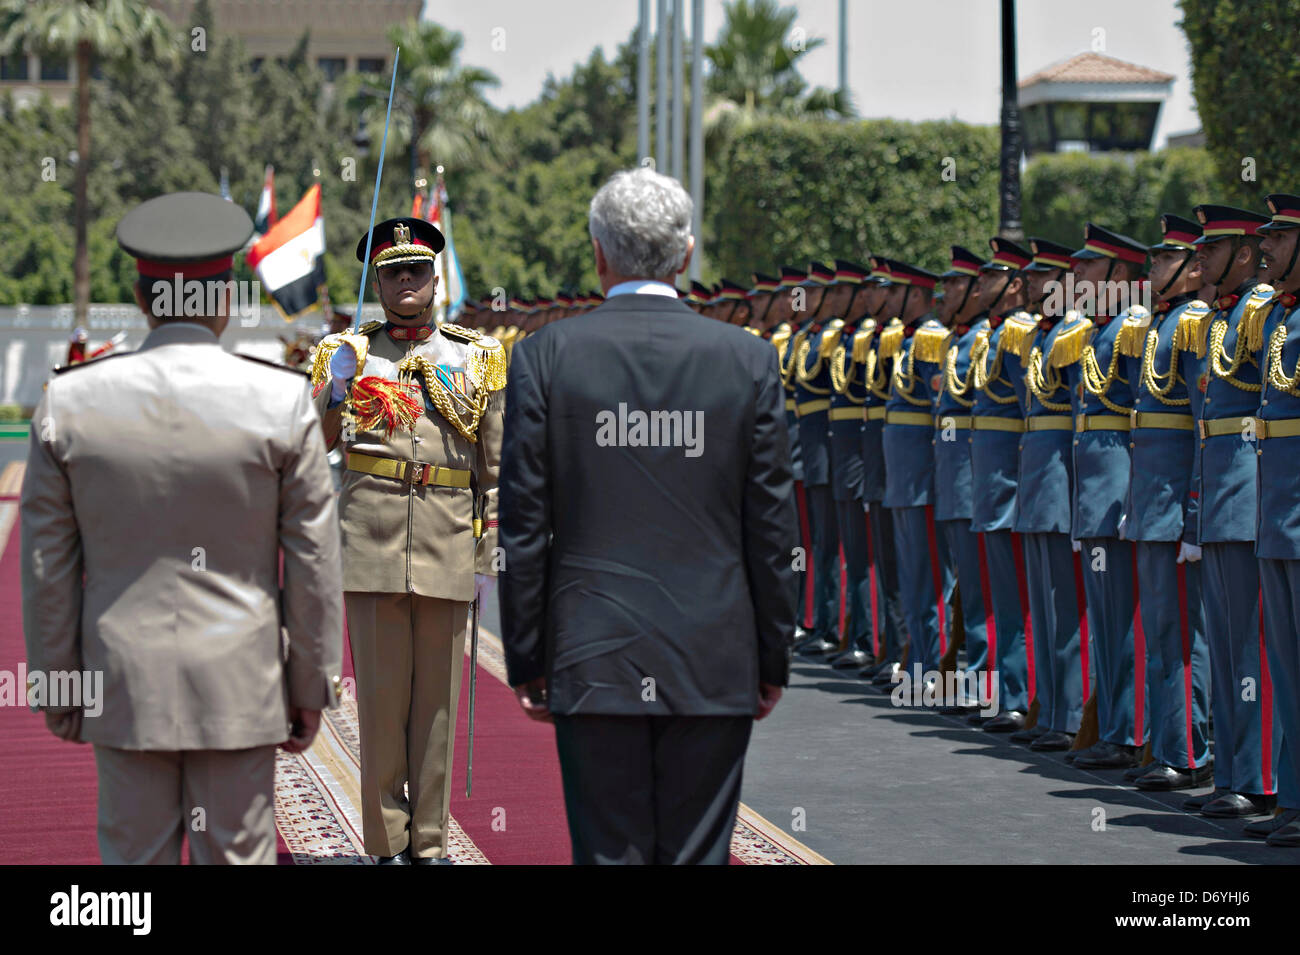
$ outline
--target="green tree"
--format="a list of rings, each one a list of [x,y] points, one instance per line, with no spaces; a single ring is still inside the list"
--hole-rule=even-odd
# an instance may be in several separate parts
[[[1191,48],[1193,89],[1208,148],[1218,168],[1219,186],[1214,198],[1262,210],[1264,194],[1293,188],[1300,179],[1300,119],[1291,105],[1300,100],[1300,59],[1296,54],[1295,30],[1300,20],[1300,0],[1253,0],[1249,4],[1233,0],[1179,0],[1184,17],[1180,23]]]
[[[140,54],[154,59],[171,55],[175,38],[169,23],[143,0],[0,0],[0,23],[5,28],[0,38],[0,53],[20,49],[75,58],[77,81],[77,160],[74,193],[75,246],[73,283],[76,324],[85,324],[90,296],[88,176],[91,164],[91,72],[97,60],[126,59]]]

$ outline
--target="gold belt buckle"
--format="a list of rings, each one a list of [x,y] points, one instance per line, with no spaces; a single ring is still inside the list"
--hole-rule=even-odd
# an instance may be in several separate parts
[[[424,484],[429,465],[421,462],[408,462],[407,469],[407,479],[406,483],[409,485]]]
[[[1199,433],[1201,439],[1204,440],[1207,438],[1207,424],[1206,420],[1202,418],[1203,419],[1198,419]]]
[[[1130,409],[1130,430],[1138,430],[1138,420],[1139,414],[1137,409],[1135,408]]]

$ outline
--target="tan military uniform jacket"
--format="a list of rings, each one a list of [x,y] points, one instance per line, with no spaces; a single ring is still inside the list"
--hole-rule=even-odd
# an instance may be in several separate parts
[[[424,341],[393,339],[382,323],[371,323],[360,330],[369,339],[369,353],[358,369],[353,385],[372,375],[397,383],[400,363],[409,357],[423,357],[431,366],[443,366],[453,387],[463,388],[466,400],[476,400],[481,388],[488,392],[486,408],[477,426],[475,442],[464,436],[434,404],[423,371],[413,375],[423,407],[412,433],[400,428],[387,437],[381,429],[355,429],[355,440],[343,444],[349,453],[409,461],[470,472],[470,487],[419,486],[397,479],[344,469],[340,499],[346,591],[414,594],[458,601],[473,600],[473,573],[496,574],[495,552],[497,537],[497,487],[504,409],[504,354],[499,342],[476,331],[443,325]],[[337,346],[336,336],[328,336],[321,344],[314,364],[315,398],[329,448],[333,448],[344,427],[344,403],[329,409],[331,385],[327,358]],[[473,533],[476,510],[482,525],[482,537],[476,541]]]
[[[224,352],[210,329],[191,323],[171,323],[151,331],[138,351],[76,366],[52,379],[35,413],[21,504],[23,611],[29,669],[102,671],[104,698],[101,716],[83,710],[82,740],[114,747],[146,750],[243,749],[287,740],[289,706],[320,710],[336,702],[342,649],[341,569],[337,514],[320,426],[304,376]]]

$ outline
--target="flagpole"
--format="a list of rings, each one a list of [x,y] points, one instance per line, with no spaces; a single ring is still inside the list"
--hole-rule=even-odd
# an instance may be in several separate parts
[[[386,114],[384,131],[381,143],[381,151],[376,176],[369,226],[367,236],[357,304],[354,315],[352,329],[355,334],[359,324],[364,298],[368,264],[372,246],[373,235],[386,149],[386,144],[400,54],[400,46],[395,49],[394,63]]]

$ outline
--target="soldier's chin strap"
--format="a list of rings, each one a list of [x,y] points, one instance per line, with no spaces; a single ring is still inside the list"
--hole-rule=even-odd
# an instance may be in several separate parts
[[[987,311],[991,316],[1001,314],[995,310],[997,305],[1000,302],[1011,282],[1015,277],[1015,273],[1008,271],[1008,277],[990,305],[988,306]]]
[[[906,315],[906,310],[907,299],[912,287],[910,284],[904,287],[904,293],[900,302],[898,313],[900,320],[907,321],[902,317]]]
[[[1216,296],[1220,294],[1220,286],[1231,270],[1237,252],[1240,248],[1240,237],[1234,235],[1231,238],[1231,250],[1223,270],[1219,276],[1212,284],[1215,289]]]
[[[967,280],[966,288],[961,301],[953,312],[953,320],[957,321],[969,299],[969,297],[975,283],[975,277],[968,275]]]
[[[1287,268],[1274,279],[1273,284],[1280,286],[1291,274],[1297,262],[1297,257],[1300,252],[1300,230],[1293,230],[1298,232],[1288,263]]]
[[[1195,254],[1193,250],[1188,250],[1185,255],[1181,264],[1165,285],[1157,291],[1155,297],[1159,300],[1163,300],[1168,291],[1178,279],[1193,259]]]

